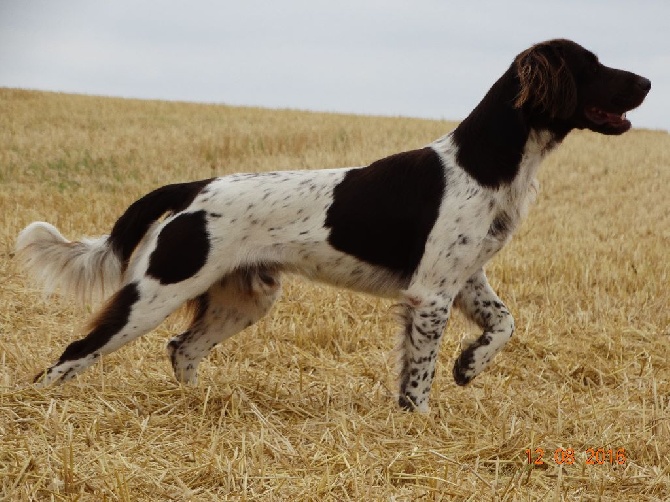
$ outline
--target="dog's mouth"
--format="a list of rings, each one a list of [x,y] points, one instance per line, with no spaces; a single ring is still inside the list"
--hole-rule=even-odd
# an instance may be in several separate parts
[[[585,108],[585,115],[588,120],[600,128],[604,128],[615,134],[620,134],[627,131],[631,128],[631,122],[626,117],[626,112],[610,112],[594,107]]]
[[[650,88],[650,83],[646,79],[636,87],[636,91],[624,94],[617,94],[612,97],[606,108],[602,108],[592,105],[586,106],[583,113],[585,119],[588,123],[587,127],[592,130],[605,134],[614,135],[622,134],[631,128],[631,123],[626,114],[641,105],[645,98]]]

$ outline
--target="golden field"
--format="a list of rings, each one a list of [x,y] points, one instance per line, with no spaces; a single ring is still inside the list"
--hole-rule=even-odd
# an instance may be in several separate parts
[[[216,348],[200,368],[198,387],[176,384],[163,345],[183,324],[177,313],[153,333],[111,355],[70,384],[41,390],[30,385],[33,375],[54,361],[68,343],[79,337],[88,314],[66,299],[46,298],[26,280],[12,255],[17,232],[34,220],[48,220],[70,238],[106,233],[127,205],[146,192],[164,184],[238,172],[362,165],[391,153],[421,147],[454,127],[448,122],[113,99],[0,89],[0,500],[15,501],[52,500],[195,501],[236,500],[473,500],[619,500],[660,501],[670,499],[670,136],[667,132],[635,130],[616,138],[575,131],[542,166],[540,197],[512,242],[488,265],[489,280],[515,316],[517,333],[488,370],[463,389],[454,384],[450,371],[461,341],[478,331],[455,312],[445,334],[429,415],[405,413],[396,408],[394,349],[397,331],[391,302],[288,278],[283,295],[268,318]],[[539,448],[544,449],[543,463],[535,466]]]

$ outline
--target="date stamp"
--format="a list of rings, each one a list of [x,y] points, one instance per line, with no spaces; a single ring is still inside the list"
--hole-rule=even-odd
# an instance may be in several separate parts
[[[525,451],[528,464],[540,466],[552,461],[558,465],[573,465],[581,462],[583,456],[584,465],[625,465],[627,460],[625,449],[621,448],[615,449],[602,447],[598,448],[588,448],[584,450],[583,455],[577,454],[574,448],[557,448],[552,452],[539,447],[534,449],[526,449]]]

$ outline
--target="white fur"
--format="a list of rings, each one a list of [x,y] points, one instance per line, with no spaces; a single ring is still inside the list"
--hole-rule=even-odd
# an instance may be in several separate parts
[[[429,146],[440,156],[449,183],[418,268],[408,284],[381,266],[372,265],[330,246],[324,220],[336,186],[352,168],[235,175],[215,179],[185,210],[152,225],[136,248],[124,274],[123,284],[138,283],[140,299],[133,305],[127,324],[100,351],[54,365],[44,376],[43,384],[66,380],[95,362],[100,354],[114,350],[155,327],[179,305],[208,291],[210,299],[217,302],[183,334],[173,338],[168,350],[177,379],[195,383],[197,365],[213,345],[243,328],[267,312],[278,296],[279,287],[248,294],[230,281],[238,271],[275,263],[279,269],[338,286],[397,299],[408,308],[405,321],[406,331],[401,344],[405,365],[419,371],[418,383],[411,389],[413,405],[418,411],[428,411],[428,398],[442,334],[454,303],[485,329],[483,337],[491,336],[491,344],[470,347],[472,358],[460,371],[469,380],[485,369],[492,358],[513,335],[513,319],[488,284],[481,268],[507,241],[526,212],[538,189],[534,174],[547,149],[539,145],[543,135],[531,134],[515,182],[495,188],[484,188],[456,163],[456,147],[449,133]],[[107,237],[70,243],[52,225],[34,222],[21,233],[17,245],[25,265],[50,291],[57,289],[86,301],[95,293],[106,293],[121,276],[121,266],[106,244]],[[218,215],[207,220],[207,231],[211,249],[205,265],[189,279],[178,284],[163,285],[147,274],[153,251],[158,247],[158,236],[178,215],[201,210]],[[502,211],[511,216],[504,235],[493,238],[488,233],[494,217]],[[495,303],[486,319],[478,317],[477,301]],[[217,284],[215,278],[227,278],[225,287]],[[232,295],[239,299],[235,302],[219,302]],[[467,244],[457,242],[465,235]],[[272,274],[279,285],[279,274]]]
[[[526,215],[539,187],[535,176],[542,159],[574,128],[586,128],[605,134],[622,134],[631,124],[618,118],[624,102],[629,110],[640,104],[652,85],[646,78],[598,65],[596,56],[574,42],[559,39],[538,44],[521,53],[470,115],[452,132],[425,148],[388,157],[354,172],[354,168],[233,175],[212,180],[163,186],[133,203],[116,223],[109,237],[69,242],[51,225],[35,222],[20,234],[17,250],[30,272],[50,291],[58,289],[84,300],[119,289],[94,319],[87,336],[68,345],[58,361],[36,378],[44,384],[67,380],[106,354],[148,332],[186,301],[192,306],[193,319],[186,331],[170,340],[168,351],[177,380],[195,383],[198,363],[215,344],[252,324],[267,312],[278,297],[282,272],[293,272],[322,282],[398,299],[401,323],[399,404],[404,408],[427,411],[440,342],[452,308],[457,307],[483,330],[480,336],[461,351],[452,369],[455,383],[465,385],[486,368],[514,333],[514,318],[488,283],[483,267],[506,243]],[[586,65],[598,71],[583,72]]]
[[[107,244],[107,235],[92,239],[84,238],[74,242],[67,240],[55,226],[45,222],[33,222],[20,232],[16,244],[17,256],[31,277],[39,284],[46,296],[56,292],[75,298],[81,305],[103,300],[118,288],[121,280],[121,264]]]

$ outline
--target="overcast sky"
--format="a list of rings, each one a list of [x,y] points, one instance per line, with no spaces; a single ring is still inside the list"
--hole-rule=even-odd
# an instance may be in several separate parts
[[[511,1],[387,0],[227,0],[153,1],[131,0],[98,1],[86,0],[0,0],[0,86],[141,98],[150,98],[383,115],[397,115],[458,120],[464,118],[520,51],[538,41],[556,37],[571,38],[597,53],[606,65],[628,69],[652,79],[651,93],[640,109],[627,115],[636,127],[670,129],[670,0],[515,0]]]

